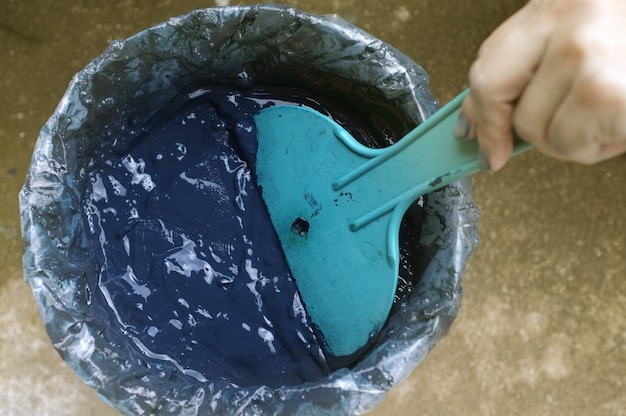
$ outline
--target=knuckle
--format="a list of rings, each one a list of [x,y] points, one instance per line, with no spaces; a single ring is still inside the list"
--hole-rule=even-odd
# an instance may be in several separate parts
[[[564,131],[556,132],[554,127],[547,138],[548,154],[552,154],[558,158],[586,165],[592,164],[598,162],[600,145],[591,138],[581,135],[584,133],[579,133],[579,135],[568,133]]]
[[[472,93],[476,98],[481,99],[487,94],[491,84],[485,74],[482,61],[481,62],[480,58],[471,65],[469,73],[469,81]]]
[[[604,111],[615,111],[615,109],[626,110],[626,85],[622,77],[616,78],[611,76],[607,71],[603,73],[598,73],[580,78],[576,83],[574,92],[576,101],[584,107],[591,109],[595,112]]]
[[[579,32],[575,32],[563,39],[558,51],[559,58],[560,60],[569,64],[576,64],[584,61],[588,54],[588,47],[584,38]]]

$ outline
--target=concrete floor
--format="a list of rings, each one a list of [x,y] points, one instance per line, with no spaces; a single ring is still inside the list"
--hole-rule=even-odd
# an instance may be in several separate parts
[[[520,157],[499,174],[480,174],[474,178],[476,199],[482,211],[480,226],[482,240],[464,276],[465,299],[458,318],[449,334],[407,380],[396,386],[372,415],[619,415],[626,415],[626,219],[623,214],[625,205],[626,161],[624,157],[591,167],[556,162],[533,152]],[[193,8],[212,6],[212,1],[173,1],[135,2],[131,0],[98,1],[0,0],[0,213],[0,387],[0,415],[111,415],[115,414],[61,362],[47,338],[28,287],[21,278],[21,246],[17,194],[23,182],[37,133],[54,109],[73,74],[104,50],[110,40],[124,38],[160,21]],[[444,103],[465,87],[467,69],[481,41],[494,27],[523,4],[523,0],[413,0],[320,0],[313,2],[294,0],[290,4],[313,13],[337,13],[408,54],[429,72],[435,97]]]

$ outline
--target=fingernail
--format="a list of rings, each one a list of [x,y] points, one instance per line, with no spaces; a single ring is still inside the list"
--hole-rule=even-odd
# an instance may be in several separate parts
[[[454,136],[458,139],[468,139],[470,131],[470,125],[467,119],[462,112],[459,116],[454,131]]]
[[[480,149],[478,156],[478,166],[481,171],[489,171],[490,169],[489,162],[485,154]]]

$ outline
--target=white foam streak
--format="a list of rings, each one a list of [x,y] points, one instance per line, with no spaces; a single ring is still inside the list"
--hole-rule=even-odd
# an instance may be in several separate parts
[[[92,190],[91,199],[94,201],[98,201],[103,200],[108,203],[108,199],[107,192],[101,177],[99,174],[96,174],[94,179],[92,176]]]
[[[245,211],[244,198],[247,195],[246,186],[251,180],[251,176],[246,164],[242,160],[237,157],[220,156],[220,158],[223,162],[227,172],[230,173],[234,173],[237,181],[238,193],[234,200],[241,211]],[[230,162],[231,158],[237,165],[234,167],[230,167]]]
[[[274,339],[274,335],[268,330],[260,327],[258,330],[258,334],[263,340],[263,341],[267,343],[271,353],[276,353],[276,351],[275,347],[273,343]]]
[[[142,158],[135,162],[134,158],[130,155],[126,155],[122,160],[122,164],[132,175],[131,184],[136,185],[141,184],[144,189],[149,192],[153,190],[156,186],[151,177],[148,173],[145,173],[145,163]]]
[[[187,369],[182,366],[175,360],[170,356],[166,354],[155,353],[148,348],[136,337],[132,337],[133,341],[142,352],[147,356],[154,359],[171,362],[182,374],[188,375],[195,378],[199,381],[204,383],[210,381],[205,377],[199,372],[191,369]]]
[[[141,296],[146,300],[150,296],[151,292],[149,288],[148,288],[146,284],[140,284],[131,266],[128,264],[127,269],[125,274],[120,277],[130,285],[132,289],[134,294]]]
[[[259,280],[259,276],[258,269],[252,266],[252,259],[245,259],[245,269],[247,273],[251,280],[251,282],[246,284],[251,293],[255,296],[256,300],[256,304],[259,312],[261,312],[263,304],[261,295],[256,288],[256,286]]]
[[[165,264],[167,269],[167,273],[174,272],[189,277],[195,272],[200,272],[207,283],[211,284],[215,275],[213,268],[209,263],[202,259],[198,258],[195,250],[196,244],[192,241],[183,235],[182,235],[183,243],[181,247],[178,247],[178,250],[172,252],[165,260]]]
[[[126,188],[115,178],[111,175],[109,175],[108,178],[113,188],[114,192],[115,195],[123,197],[126,196],[126,192],[127,192]]]

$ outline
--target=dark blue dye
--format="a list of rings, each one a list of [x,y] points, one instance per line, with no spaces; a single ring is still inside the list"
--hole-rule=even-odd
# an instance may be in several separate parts
[[[263,107],[276,104],[304,105],[331,116],[364,144],[376,147],[388,145],[388,125],[372,129],[367,120],[381,120],[377,112],[364,116],[332,101],[310,99],[307,92],[275,89],[238,90],[213,86],[181,94],[146,124],[129,123],[123,135],[94,155],[81,176],[88,184],[83,201],[83,216],[91,243],[101,268],[93,299],[110,317],[111,329],[126,338],[130,347],[141,352],[148,367],[155,371],[166,361],[174,364],[179,371],[200,381],[224,380],[240,386],[263,385],[274,387],[293,385],[321,379],[337,368],[351,365],[368,349],[368,345],[351,357],[336,357],[324,352],[323,335],[312,326],[298,293],[254,178],[257,142],[253,115]],[[401,259],[397,299],[410,294],[416,281],[418,236],[421,219],[420,203],[403,220],[400,230]],[[296,223],[297,232],[306,232],[306,224]],[[382,142],[371,133],[382,129]]]
[[[120,331],[145,355],[147,364],[171,361],[184,373],[200,380],[225,380],[241,386],[262,384],[275,387],[318,380],[329,373],[329,367],[301,302],[254,179],[253,171],[256,149],[255,127],[251,115],[277,100],[264,93],[241,93],[225,88],[206,88],[182,95],[145,126],[128,126],[128,136],[118,138],[112,146],[95,155],[84,175],[90,182],[83,204],[89,235],[102,266],[95,301],[107,310],[115,330]]]

